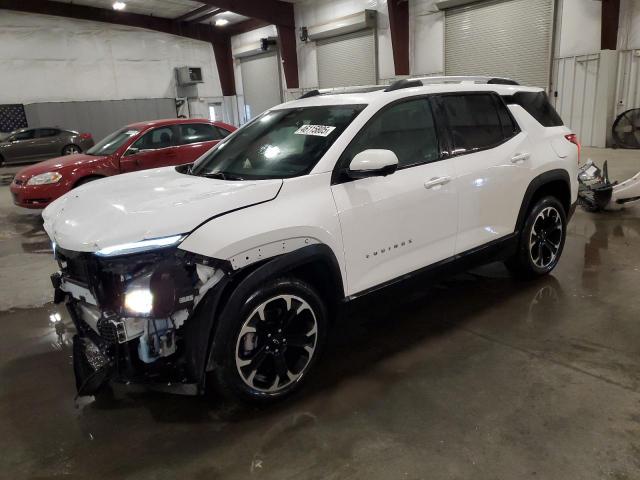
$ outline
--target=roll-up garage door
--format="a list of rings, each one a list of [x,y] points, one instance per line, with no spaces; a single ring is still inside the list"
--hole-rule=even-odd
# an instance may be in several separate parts
[[[278,55],[274,52],[267,53],[248,57],[241,59],[241,71],[246,117],[247,121],[275,105],[282,103],[281,97],[280,76],[278,65]]]
[[[469,6],[449,9],[445,13],[445,70],[448,75],[484,75],[509,77],[524,85],[547,88],[549,84],[549,77],[553,15],[553,0],[503,0],[477,3]]]
[[[371,85],[376,84],[376,42],[374,29],[367,29],[361,31],[320,40],[317,41],[317,55],[319,86],[323,88],[362,85]]]

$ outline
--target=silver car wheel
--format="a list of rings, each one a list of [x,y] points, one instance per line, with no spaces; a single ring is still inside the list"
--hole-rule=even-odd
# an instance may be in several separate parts
[[[67,145],[63,150],[63,155],[69,155],[81,153],[81,149],[78,146],[74,145]]]
[[[244,383],[252,389],[262,393],[271,394],[279,393],[294,383],[299,381],[306,371],[315,353],[318,339],[318,327],[316,315],[309,303],[296,295],[278,295],[265,300],[251,312],[242,325],[236,341],[235,360],[237,370]]]
[[[555,262],[562,242],[563,228],[562,217],[556,208],[552,207],[546,207],[537,215],[530,233],[529,244],[529,251],[531,259],[535,266],[542,269],[546,269]]]

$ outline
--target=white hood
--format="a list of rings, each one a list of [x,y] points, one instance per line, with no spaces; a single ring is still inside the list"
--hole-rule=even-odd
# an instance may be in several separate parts
[[[212,217],[240,208],[274,199],[281,188],[282,180],[239,181],[226,181],[182,174],[177,172],[174,166],[116,176],[89,183],[66,194],[47,207],[43,213],[44,227],[50,237],[62,248],[75,251],[93,252],[106,247],[148,239],[188,233]]]

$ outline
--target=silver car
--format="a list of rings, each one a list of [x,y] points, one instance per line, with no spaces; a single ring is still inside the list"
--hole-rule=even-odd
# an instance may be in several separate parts
[[[95,144],[91,134],[56,128],[23,128],[10,133],[0,144],[0,165],[22,163],[40,160],[66,155],[81,153]]]

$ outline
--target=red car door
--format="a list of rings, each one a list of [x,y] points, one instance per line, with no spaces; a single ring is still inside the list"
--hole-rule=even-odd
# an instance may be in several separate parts
[[[180,149],[177,132],[174,125],[167,125],[154,128],[146,132],[128,148],[121,159],[120,165],[122,173],[153,168],[175,165],[186,162],[179,162]]]

